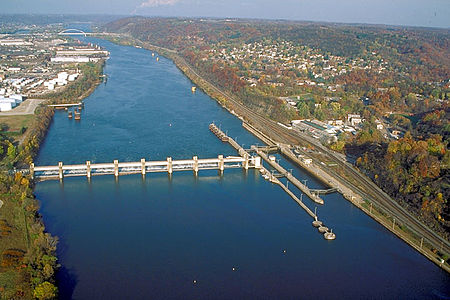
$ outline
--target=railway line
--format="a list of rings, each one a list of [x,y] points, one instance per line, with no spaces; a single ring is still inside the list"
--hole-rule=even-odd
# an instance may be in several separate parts
[[[289,131],[279,125],[275,122],[253,111],[240,102],[235,99],[230,95],[222,91],[199,75],[183,58],[181,58],[186,66],[190,71],[203,80],[216,92],[225,97],[232,105],[233,109],[239,115],[245,116],[253,125],[276,141],[287,144],[312,144],[321,150],[335,163],[344,170],[350,174],[354,183],[341,176],[338,179],[348,186],[353,190],[391,214],[397,221],[406,225],[411,229],[430,243],[432,247],[445,253],[450,253],[450,243],[430,229],[407,211],[385,193],[373,182],[340,158],[322,145],[308,141],[308,137],[302,137],[300,134],[293,131]],[[327,172],[337,175],[335,170],[331,169],[325,165]]]

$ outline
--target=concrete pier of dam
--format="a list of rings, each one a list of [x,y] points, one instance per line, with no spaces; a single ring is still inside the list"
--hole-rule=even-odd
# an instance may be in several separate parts
[[[33,178],[40,180],[60,179],[61,181],[64,177],[83,176],[90,178],[97,175],[113,175],[117,177],[121,175],[134,174],[139,174],[146,175],[146,173],[159,172],[167,172],[169,175],[176,171],[193,171],[195,175],[201,170],[218,170],[222,172],[226,169],[233,168],[242,168],[246,169],[253,168],[259,168],[262,160],[258,157],[247,156],[247,157],[230,156],[226,157],[220,155],[216,158],[199,159],[196,155],[192,159],[174,160],[169,156],[165,161],[149,161],[142,159],[138,162],[120,162],[116,159],[111,163],[92,163],[88,161],[84,164],[76,164],[66,165],[61,162],[57,165],[49,166],[40,166],[30,165],[29,172]]]

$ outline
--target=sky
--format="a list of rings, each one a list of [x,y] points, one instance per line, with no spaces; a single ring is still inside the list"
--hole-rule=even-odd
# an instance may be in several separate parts
[[[131,15],[193,17],[244,18],[301,20],[308,21],[320,21],[346,23],[362,23],[435,27],[450,28],[450,0],[69,0],[0,0],[0,13],[87,14],[108,14]]]

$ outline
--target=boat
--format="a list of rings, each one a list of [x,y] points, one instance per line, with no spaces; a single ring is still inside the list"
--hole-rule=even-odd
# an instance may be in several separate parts
[[[71,111],[69,111],[68,113],[68,117],[70,120],[73,116]]]
[[[328,227],[324,226],[319,226],[318,229],[320,233],[324,233],[328,231],[330,229]]]
[[[336,236],[332,231],[331,229],[330,232],[325,232],[324,234],[324,238],[327,240],[333,240],[337,237]]]
[[[157,56],[156,61],[159,61],[159,57],[158,58]]]
[[[192,88],[191,86],[191,91],[194,92],[196,91],[196,87],[194,85]]]

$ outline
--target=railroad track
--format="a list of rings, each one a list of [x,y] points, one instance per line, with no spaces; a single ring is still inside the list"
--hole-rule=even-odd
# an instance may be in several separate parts
[[[287,144],[308,143],[318,147],[335,163],[351,174],[357,185],[342,177],[339,178],[353,190],[390,213],[392,217],[404,224],[423,237],[436,249],[441,250],[447,254],[450,253],[450,243],[445,239],[434,232],[407,211],[385,193],[373,182],[351,166],[344,162],[329,150],[322,146],[315,143],[311,143],[307,138],[303,137],[298,133],[288,131],[280,126],[274,121],[258,113],[253,111],[240,102],[235,99],[230,95],[219,89],[201,76],[182,58],[181,58],[188,69],[197,76],[203,80],[215,91],[228,99],[233,105],[233,109],[242,115],[244,115],[258,128],[273,139]],[[327,171],[337,175],[334,171],[326,167]],[[272,138],[275,134],[276,138]],[[261,130],[261,125],[264,130]]]

